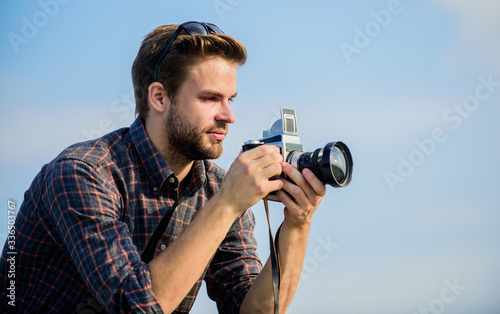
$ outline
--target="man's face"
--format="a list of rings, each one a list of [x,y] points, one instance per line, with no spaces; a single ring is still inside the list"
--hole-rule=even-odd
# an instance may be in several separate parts
[[[165,122],[165,128],[168,153],[172,158],[171,162],[207,159],[214,159],[220,157],[223,151],[222,143],[228,131],[228,124],[235,121],[229,102],[236,96],[236,65],[218,57],[199,62],[192,67],[186,80],[181,87],[177,96],[170,105]]]

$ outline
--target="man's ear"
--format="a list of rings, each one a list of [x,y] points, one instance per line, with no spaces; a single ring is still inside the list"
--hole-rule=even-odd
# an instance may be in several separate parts
[[[170,105],[170,97],[164,97],[167,93],[162,84],[158,82],[154,82],[148,86],[148,101],[151,109],[159,113],[162,113],[167,111]]]

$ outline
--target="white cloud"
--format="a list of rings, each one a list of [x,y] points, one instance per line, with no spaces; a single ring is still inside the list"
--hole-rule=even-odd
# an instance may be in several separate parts
[[[482,0],[478,1],[460,0],[440,0],[436,2],[442,5],[446,10],[450,11],[452,15],[456,17],[458,24],[458,29],[460,37],[460,41],[455,49],[468,52],[474,61],[497,74],[500,74],[500,60],[498,57],[500,54],[500,43],[497,38],[500,38],[500,20],[498,17],[500,13],[500,0]]]

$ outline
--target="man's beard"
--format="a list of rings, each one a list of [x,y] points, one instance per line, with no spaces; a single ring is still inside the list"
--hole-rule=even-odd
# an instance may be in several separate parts
[[[228,124],[224,122],[220,122],[209,128],[201,130],[193,123],[187,119],[186,115],[179,110],[179,103],[171,103],[165,123],[164,130],[167,143],[167,152],[165,152],[169,158],[169,163],[178,163],[189,162],[194,160],[215,159],[220,157],[223,151],[222,142],[223,141],[212,139],[212,146],[204,146],[203,138],[207,132],[218,130],[228,130]]]

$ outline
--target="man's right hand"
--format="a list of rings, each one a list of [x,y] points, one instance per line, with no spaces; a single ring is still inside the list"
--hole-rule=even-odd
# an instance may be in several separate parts
[[[272,178],[281,174],[282,170],[281,162],[283,162],[283,157],[280,153],[278,147],[271,145],[262,145],[245,152],[241,152],[232,164],[225,177],[218,193],[220,197],[223,197],[228,203],[233,205],[238,215],[258,202],[271,192],[279,190],[283,188],[283,182],[280,180],[269,180]]]
[[[276,146],[263,145],[248,151],[240,153],[231,166],[223,180],[218,193],[208,201],[178,238],[169,245],[166,250],[153,259],[149,264],[153,289],[164,312],[172,313],[203,273],[206,266],[227,234],[236,218],[272,191],[280,190],[283,186],[282,180],[272,178],[281,174],[283,157]]]

